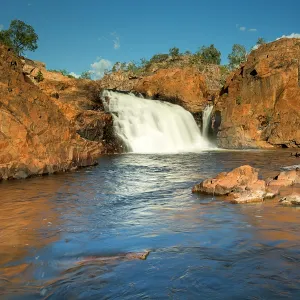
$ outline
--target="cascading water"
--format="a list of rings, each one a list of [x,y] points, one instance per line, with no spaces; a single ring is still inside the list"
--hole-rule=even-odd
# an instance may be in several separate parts
[[[114,128],[116,133],[126,144],[130,151],[137,153],[168,153],[191,152],[195,152],[211,148],[210,143],[202,136],[198,127],[192,115],[180,106],[160,101],[143,99],[130,94],[126,94],[104,90],[102,93],[102,97],[105,110],[113,114],[114,118]]]
[[[210,122],[211,122],[211,113],[212,115],[213,106],[212,105],[207,105],[203,111],[202,120],[202,133],[203,137],[208,138]]]

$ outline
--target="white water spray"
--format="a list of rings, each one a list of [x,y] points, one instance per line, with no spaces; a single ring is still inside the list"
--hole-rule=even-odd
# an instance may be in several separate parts
[[[196,152],[211,148],[210,142],[203,138],[197,125],[192,115],[180,106],[156,100],[150,100],[139,98],[131,94],[126,94],[104,90],[102,93],[102,97],[105,110],[112,113],[114,117],[114,128],[116,133],[126,144],[130,151],[137,153],[168,153],[191,152]]]
[[[202,124],[203,128],[202,131],[203,137],[207,138],[209,133],[209,127],[211,119],[211,115],[212,113],[213,107],[212,105],[207,105],[203,111],[202,120]]]

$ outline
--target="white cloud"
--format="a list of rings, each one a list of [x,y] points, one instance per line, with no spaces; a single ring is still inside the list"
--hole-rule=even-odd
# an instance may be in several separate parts
[[[292,34],[285,36],[287,35],[284,35],[276,39],[277,40],[284,38],[300,38],[300,34],[298,33],[292,33]]]
[[[240,27],[239,28],[240,31],[245,31],[246,29],[246,27],[242,26]]]
[[[113,42],[113,46],[115,50],[119,49],[120,47],[120,39],[116,32],[112,32],[111,35],[114,37]]]
[[[69,75],[71,75],[75,77],[75,78],[79,78],[81,76],[73,72],[70,72]]]
[[[247,31],[251,32],[257,32],[257,29],[256,28],[252,28]]]
[[[93,75],[94,79],[99,79],[103,77],[105,71],[111,69],[112,65],[112,62],[108,60],[104,59],[102,59],[98,58],[95,62],[91,64],[91,69],[90,71]]]
[[[262,45],[257,44],[253,46],[251,50],[256,50]]]

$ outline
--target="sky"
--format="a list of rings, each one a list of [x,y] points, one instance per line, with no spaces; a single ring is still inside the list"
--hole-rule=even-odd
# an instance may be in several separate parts
[[[0,0],[1,7],[0,14],[0,29],[8,29],[11,20],[19,19],[32,26],[39,36],[38,49],[34,52],[25,53],[26,57],[46,63],[48,69],[65,69],[75,74],[79,74],[85,71],[92,70],[95,78],[102,77],[104,69],[108,69],[116,62],[138,61],[142,58],[150,59],[155,53],[168,53],[169,49],[175,46],[183,52],[187,50],[194,52],[204,45],[214,44],[222,53],[222,64],[227,64],[227,57],[235,43],[242,44],[249,50],[255,45],[258,37],[263,37],[268,41],[272,41],[281,36],[300,32],[300,0],[195,0],[75,0]]]

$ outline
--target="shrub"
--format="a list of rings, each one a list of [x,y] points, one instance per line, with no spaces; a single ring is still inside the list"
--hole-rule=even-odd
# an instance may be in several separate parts
[[[180,56],[180,53],[179,48],[175,47],[169,49],[169,54],[172,58],[176,58]]]
[[[167,54],[155,54],[150,60],[151,63],[157,63],[166,61],[169,57],[169,55]]]
[[[90,71],[85,71],[81,73],[80,78],[83,79],[87,79],[91,80],[91,75],[92,75]]]
[[[237,105],[241,105],[242,103],[242,98],[240,95],[236,97],[236,103]]]
[[[40,69],[35,77],[36,81],[39,82],[43,81],[44,79],[43,73],[42,73]]]
[[[221,52],[215,48],[216,47],[212,44],[208,47],[203,46],[198,53],[200,54],[204,63],[215,64],[220,65],[221,61]]]

